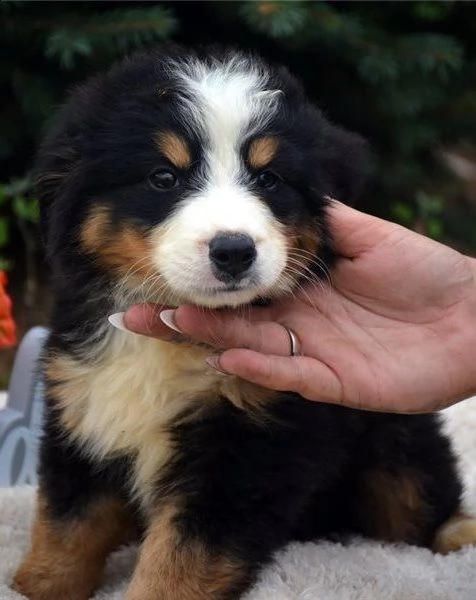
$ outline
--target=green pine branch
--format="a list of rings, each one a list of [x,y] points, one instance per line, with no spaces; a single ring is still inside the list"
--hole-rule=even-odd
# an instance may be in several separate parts
[[[307,17],[308,11],[307,3],[299,0],[293,0],[284,2],[275,0],[249,0],[241,5],[240,10],[240,15],[250,27],[258,31],[266,33],[272,37],[281,38],[292,36],[297,34],[304,25]]]
[[[98,51],[107,51],[114,54],[118,54],[132,48],[137,48],[158,41],[168,39],[177,28],[177,22],[173,14],[169,9],[159,5],[140,8],[116,8],[85,19],[82,12],[69,12],[61,19],[32,18],[29,14],[20,13],[5,19],[4,28],[6,35],[21,31],[23,36],[40,35],[43,42],[45,56],[58,60],[63,68],[72,69],[79,57],[87,57]]]

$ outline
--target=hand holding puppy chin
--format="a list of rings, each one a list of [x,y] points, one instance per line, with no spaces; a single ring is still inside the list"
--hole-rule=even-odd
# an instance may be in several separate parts
[[[123,323],[128,330],[170,341],[186,338],[212,346],[222,353],[209,359],[209,364],[217,369],[271,389],[294,391],[308,399],[368,410],[407,413],[430,412],[445,407],[476,393],[476,371],[473,364],[476,351],[476,261],[445,246],[397,225],[363,214],[339,203],[331,203],[330,215],[336,250],[341,257],[334,271],[332,288],[316,283],[266,307],[249,307],[232,310],[210,310],[192,306],[182,306],[175,310],[153,305],[132,306],[124,315]],[[294,334],[301,356],[291,356]]]

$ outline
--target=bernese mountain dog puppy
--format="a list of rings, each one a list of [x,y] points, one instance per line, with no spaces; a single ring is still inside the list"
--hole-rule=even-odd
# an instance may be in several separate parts
[[[329,123],[307,99],[300,84],[283,68],[271,66],[258,57],[232,50],[176,50],[138,54],[75,90],[39,154],[37,182],[43,229],[52,270],[55,299],[50,334],[42,361],[45,384],[46,412],[40,462],[38,501],[30,551],[14,577],[14,588],[32,600],[87,600],[98,585],[107,554],[131,540],[141,540],[139,557],[126,598],[130,600],[229,600],[241,597],[276,550],[290,541],[356,533],[391,541],[403,541],[448,551],[475,539],[474,522],[459,514],[461,488],[453,454],[436,417],[372,414],[305,400],[292,393],[277,393],[213,371],[204,361],[211,349],[179,340],[171,344],[111,328],[107,316],[135,303],[194,304],[204,307],[241,307],[291,294],[309,276],[317,281],[333,261],[332,241],[326,217],[326,197],[348,200],[358,192],[362,177],[362,139]]]

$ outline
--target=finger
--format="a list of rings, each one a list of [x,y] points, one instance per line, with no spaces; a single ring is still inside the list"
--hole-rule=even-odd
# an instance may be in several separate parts
[[[395,224],[361,212],[339,202],[335,201],[331,201],[328,208],[328,213],[330,220],[330,224],[335,248],[340,255],[350,258],[354,258],[371,248],[379,244],[398,230],[404,230],[400,226]]]
[[[337,404],[342,404],[344,400],[341,382],[334,372],[326,365],[318,360],[307,357],[285,357],[264,355],[248,350],[233,349],[226,351],[219,357],[218,368],[223,371],[272,390],[295,392],[308,399]]]
[[[214,313],[210,312],[205,313],[193,307],[183,307],[174,311],[173,320],[174,327],[181,331],[176,332],[164,323],[159,315],[164,310],[170,310],[167,306],[150,304],[131,306],[124,315],[124,325],[130,331],[166,341],[182,341],[189,338],[218,348],[241,347],[249,347],[261,352],[274,353],[286,356],[290,354],[291,347],[289,335],[283,326],[275,322],[254,323],[250,319],[268,315],[260,308],[256,308],[256,314],[245,319],[235,316],[230,312]]]
[[[242,317],[231,311],[224,311],[204,312],[190,306],[185,306],[177,308],[173,315],[173,324],[188,337],[218,348],[248,348],[260,353],[287,356],[291,355],[291,340],[286,328],[281,323],[269,320],[257,320],[271,316],[270,310],[262,307],[252,308],[246,314],[246,318]]]
[[[132,332],[166,341],[179,341],[183,340],[183,336],[166,326],[160,318],[159,315],[162,311],[171,308],[167,306],[152,304],[145,304],[141,305],[135,305],[129,308],[124,314],[123,320],[126,329]]]

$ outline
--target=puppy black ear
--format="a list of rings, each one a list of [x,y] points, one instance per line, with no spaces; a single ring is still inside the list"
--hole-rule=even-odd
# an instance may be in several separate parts
[[[39,201],[41,234],[44,242],[48,242],[55,206],[59,198],[66,195],[68,190],[73,187],[73,180],[82,157],[84,123],[88,108],[100,91],[100,78],[96,77],[70,91],[65,103],[56,116],[48,134],[39,149],[33,171],[36,195]]]
[[[65,123],[58,123],[57,127],[47,138],[39,150],[34,170],[35,192],[39,202],[41,237],[47,243],[52,211],[55,201],[63,192],[68,182],[69,177],[79,157],[79,153],[74,136],[69,135]]]
[[[370,152],[368,144],[361,136],[336,126],[329,122],[324,120],[321,125],[318,148],[318,167],[320,180],[319,185],[324,195],[351,204],[362,192],[369,174],[370,158]]]
[[[370,172],[371,158],[369,146],[365,140],[360,135],[348,131],[335,125],[325,118],[319,109],[309,104],[303,108],[300,114],[300,127],[308,149],[308,170],[311,180],[312,194],[320,198],[331,197],[346,203],[352,203],[361,193]]]

